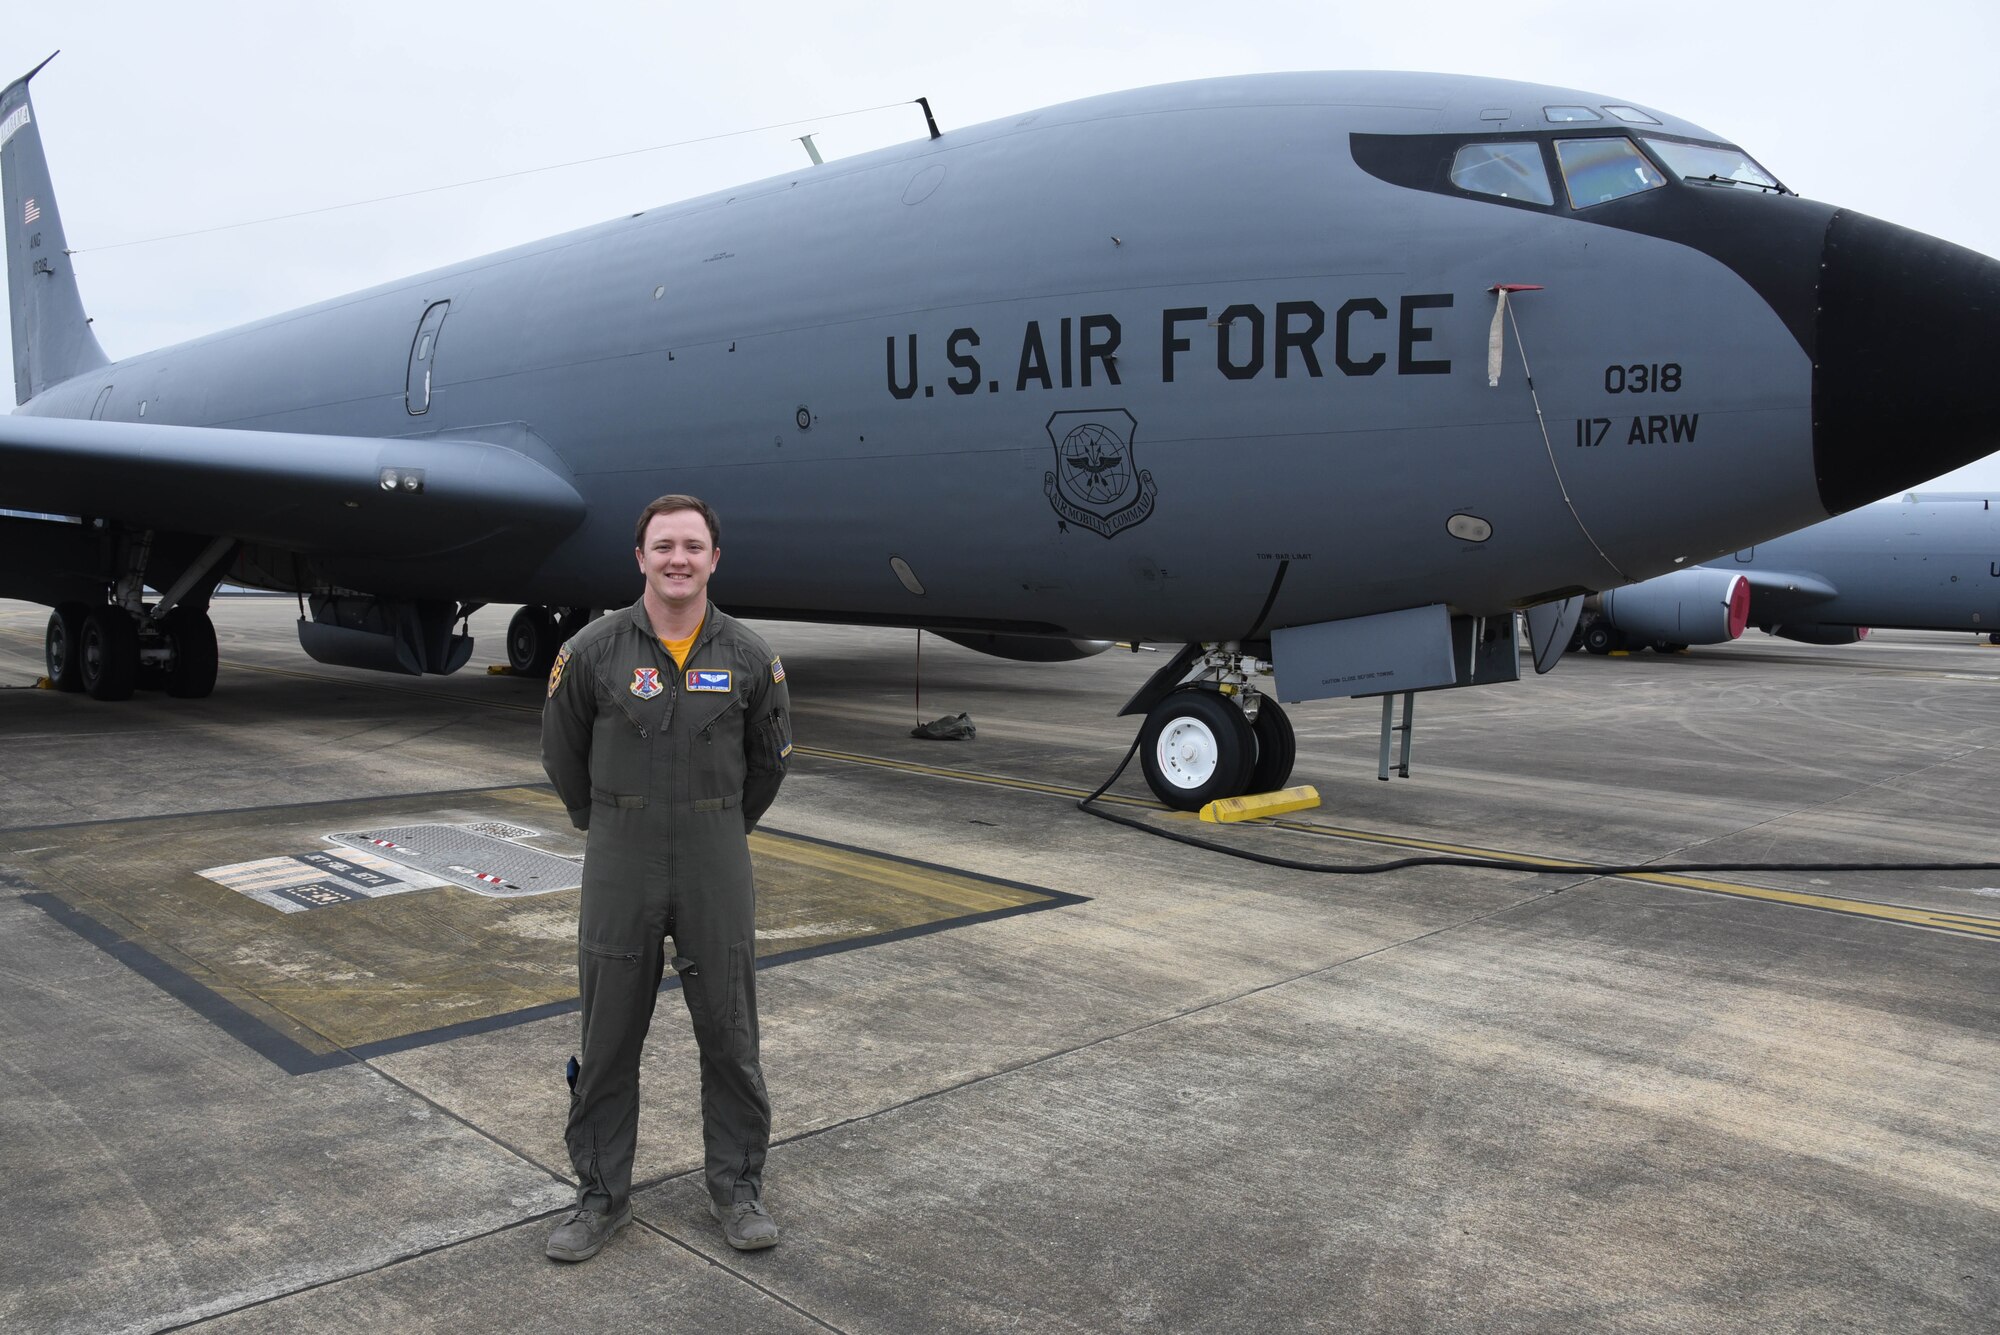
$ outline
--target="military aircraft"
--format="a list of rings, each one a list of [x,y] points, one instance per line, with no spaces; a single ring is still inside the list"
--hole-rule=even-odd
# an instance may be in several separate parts
[[[1900,502],[1866,506],[1713,561],[1612,590],[1588,601],[1572,644],[1598,654],[1646,647],[1667,650],[1732,641],[1750,624],[1781,638],[1817,645],[1852,645],[1874,628],[1980,632],[2000,645],[2000,511],[1985,493],[1910,493]]]
[[[1983,389],[2000,326],[2000,264],[1971,251],[1795,193],[1729,140],[1660,110],[1591,93],[1481,78],[1381,72],[1226,77],[1089,98],[790,173],[415,276],[111,365],[87,324],[28,91],[29,74],[0,93],[0,148],[18,412],[0,420],[0,506],[76,517],[0,522],[0,594],[49,604],[48,676],[108,701],[146,684],[200,697],[216,680],[207,598],[219,581],[300,593],[302,647],[317,660],[407,672],[452,672],[472,649],[458,622],[486,603],[524,603],[508,629],[509,662],[535,672],[577,617],[632,597],[629,523],[656,493],[703,494],[727,521],[715,598],[737,615],[930,628],[992,652],[1030,658],[1078,656],[1113,640],[1186,645],[1134,698],[1148,782],[1175,807],[1279,785],[1293,767],[1292,729],[1277,701],[1379,695],[1513,678],[1519,608],[1544,669],[1561,656],[1584,594],[1720,556],[1920,482],[2000,446]]]

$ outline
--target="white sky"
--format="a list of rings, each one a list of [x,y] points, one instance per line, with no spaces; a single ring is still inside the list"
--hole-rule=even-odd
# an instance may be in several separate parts
[[[943,127],[963,126],[1091,94],[1188,78],[1291,69],[1413,69],[1507,76],[1658,106],[1741,144],[1798,191],[2000,256],[2000,176],[1991,165],[1992,63],[2000,53],[2000,6],[1968,0],[1682,3],[1641,8],[1584,0],[1440,0],[1408,5],[1198,0],[812,3],[554,3],[344,0],[328,5],[77,0],[16,8],[0,37],[0,83],[63,50],[34,83],[35,104],[86,303],[107,352],[117,358],[491,250],[797,167],[809,129],[828,160],[922,135],[918,108],[836,115],[928,95]],[[805,118],[798,126],[306,218],[130,247],[121,243]],[[2000,491],[2000,454],[1930,485]]]

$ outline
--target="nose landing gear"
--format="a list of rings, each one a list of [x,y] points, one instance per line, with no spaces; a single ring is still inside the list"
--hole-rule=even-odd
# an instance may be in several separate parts
[[[1213,800],[1281,789],[1289,778],[1296,758],[1296,737],[1288,717],[1274,699],[1256,689],[1251,678],[1268,673],[1270,668],[1232,643],[1187,650],[1170,666],[1182,669],[1179,684],[1165,683],[1165,694],[1148,708],[1139,746],[1142,764],[1150,788],[1163,803],[1178,810],[1197,810]]]

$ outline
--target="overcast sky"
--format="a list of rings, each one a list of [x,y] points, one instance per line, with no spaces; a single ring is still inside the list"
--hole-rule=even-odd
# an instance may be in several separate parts
[[[1101,92],[1189,78],[1292,69],[1414,69],[1503,76],[1570,87],[1667,109],[1745,147],[1796,190],[2000,256],[2000,190],[1991,133],[2000,6],[1963,0],[1683,3],[1642,8],[1563,0],[1387,5],[1199,0],[813,3],[422,3],[73,3],[15,7],[0,37],[0,83],[62,48],[33,86],[36,108],[87,306],[108,354],[121,357],[548,234],[796,168],[808,130],[828,160],[921,136],[921,112],[908,105],[844,115],[928,95],[942,126],[961,126]],[[713,142],[183,239],[126,243],[718,134]],[[2000,454],[1933,485],[2000,491]]]

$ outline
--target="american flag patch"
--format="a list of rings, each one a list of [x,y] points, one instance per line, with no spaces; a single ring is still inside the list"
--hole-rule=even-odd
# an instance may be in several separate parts
[[[781,683],[785,681],[785,671],[780,657],[774,656],[770,664],[773,683]]]
[[[42,215],[36,200],[30,198],[25,201],[24,214],[24,225],[36,222]]]

